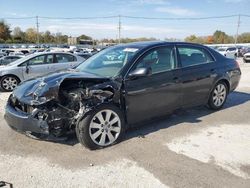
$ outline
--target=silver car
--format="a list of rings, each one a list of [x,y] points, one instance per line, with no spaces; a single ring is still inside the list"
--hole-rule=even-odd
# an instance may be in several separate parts
[[[82,63],[85,59],[79,56],[73,54],[61,52],[45,52],[39,53],[29,55],[11,63],[6,66],[0,67],[0,84],[1,88],[5,91],[11,91],[22,81],[50,73],[75,67]]]

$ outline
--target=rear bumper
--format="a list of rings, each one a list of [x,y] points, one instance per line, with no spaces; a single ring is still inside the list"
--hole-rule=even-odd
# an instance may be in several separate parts
[[[4,117],[8,125],[12,128],[20,132],[26,133],[25,132],[29,133],[33,132],[35,133],[39,133],[47,135],[49,134],[49,131],[47,122],[43,120],[39,120],[36,118],[35,117],[36,115],[39,111],[35,109],[31,114],[26,113],[21,111],[16,110],[15,108],[11,106],[9,102],[8,102],[5,109],[5,113]]]

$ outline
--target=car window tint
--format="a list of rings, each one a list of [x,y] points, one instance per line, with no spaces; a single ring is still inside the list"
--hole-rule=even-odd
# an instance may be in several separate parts
[[[152,71],[153,74],[170,70],[176,68],[176,65],[174,48],[170,47],[160,47],[162,48],[157,48],[147,53],[139,62],[136,67],[136,68],[147,67],[151,67]]]
[[[60,63],[64,63],[76,61],[76,58],[74,56],[66,54],[56,54],[56,62]]]
[[[55,55],[51,54],[48,54],[50,55],[47,55],[46,63],[53,63],[53,56]]]
[[[28,59],[28,64],[31,65],[35,65],[44,64],[45,62],[45,55],[42,55],[35,57],[29,60]]]
[[[202,49],[203,48],[189,47],[178,47],[179,54],[182,66],[182,67],[186,67],[194,65],[202,64],[212,62],[213,60],[210,54],[207,53],[206,50]]]

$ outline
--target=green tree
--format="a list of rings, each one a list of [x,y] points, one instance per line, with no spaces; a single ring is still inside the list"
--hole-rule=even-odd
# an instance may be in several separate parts
[[[239,35],[238,40],[239,43],[250,43],[250,32],[245,32],[247,33],[241,33],[243,34]]]
[[[12,36],[14,44],[15,43],[21,43],[25,42],[25,34],[21,29],[20,27],[15,27],[12,32]]]
[[[35,29],[33,28],[28,28],[25,33],[25,38],[27,42],[31,43],[35,43],[37,39],[37,33]]]
[[[205,43],[205,38],[203,37],[198,37],[195,35],[191,35],[185,38],[186,43],[187,42],[198,43],[202,44]]]
[[[1,41],[5,41],[11,38],[11,31],[9,25],[7,24],[2,20],[1,22],[0,20],[0,39]]]
[[[44,31],[46,32],[42,33],[41,38],[43,43],[52,43],[54,41],[54,37],[51,33],[50,31]]]
[[[213,35],[214,43],[221,44],[227,43],[231,43],[234,42],[234,38],[233,37],[228,35],[224,32],[219,30],[216,30]]]

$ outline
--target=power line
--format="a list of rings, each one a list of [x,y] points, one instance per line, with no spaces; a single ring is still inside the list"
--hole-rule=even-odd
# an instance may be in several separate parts
[[[37,18],[34,16],[32,17],[4,17],[0,18],[2,20],[7,19],[12,20],[16,20],[29,19],[33,19]]]
[[[88,20],[95,19],[102,19],[121,18],[137,19],[156,20],[201,20],[216,19],[220,19],[237,17],[240,15],[236,14],[234,15],[226,15],[218,16],[200,17],[145,17],[137,16],[119,15],[106,16],[86,17],[53,17],[43,16],[39,16],[39,19],[50,19],[67,20],[85,20],[90,19]],[[32,17],[4,17],[0,18],[1,19],[17,19],[15,20],[22,19],[35,19],[38,17],[34,16]],[[250,15],[244,14],[240,14],[242,18],[243,17],[250,17]]]
[[[61,19],[70,20],[74,20],[89,19],[105,19],[116,18],[120,16],[109,16],[95,17],[49,17],[41,16],[38,18],[47,19]]]
[[[219,16],[203,17],[147,17],[131,16],[121,16],[125,18],[136,19],[140,19],[155,20],[201,20],[216,19],[231,18],[239,16],[237,15],[228,15],[224,16]]]

